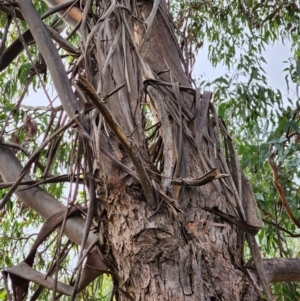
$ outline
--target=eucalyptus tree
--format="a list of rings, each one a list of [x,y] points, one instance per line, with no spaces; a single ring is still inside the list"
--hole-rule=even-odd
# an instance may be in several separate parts
[[[74,301],[78,292],[83,291],[79,298],[97,301],[98,287],[92,282],[108,273],[113,279],[112,295],[118,300],[258,300],[264,297],[273,300],[269,285],[274,282],[298,280],[300,271],[298,259],[276,258],[263,261],[255,236],[262,227],[262,223],[251,186],[242,172],[237,154],[224,122],[211,101],[212,93],[196,87],[191,76],[195,40],[181,33],[182,24],[174,24],[165,1],[46,1],[52,8],[46,12],[44,4],[27,0],[1,1],[3,28],[1,47],[2,93],[0,172],[4,180],[1,207],[3,211],[3,281],[8,293],[2,295],[10,298],[10,287],[16,300],[25,300],[30,281],[40,286],[30,286],[31,300],[39,298],[50,299],[45,289],[52,291],[52,300],[68,294]],[[29,84],[36,86],[38,82],[49,99],[49,108],[21,106]],[[49,74],[62,106],[54,107],[45,86]],[[21,242],[29,240],[33,230],[28,228],[42,222],[40,217],[46,220],[30,247]],[[69,182],[70,193],[66,202],[61,201],[63,182]],[[77,252],[77,259],[70,273],[64,262]],[[244,251],[251,253],[252,260],[245,262]],[[276,176],[277,168],[273,156],[270,161]],[[71,29],[66,28],[63,21],[70,25]],[[50,254],[54,258],[47,264]],[[21,200],[16,202],[13,193]],[[279,196],[284,203],[284,193]],[[198,35],[192,29],[189,34]],[[25,237],[24,230],[31,233]],[[180,18],[180,11],[174,14]],[[78,193],[82,186],[83,194]]]
[[[298,1],[214,1],[212,2],[193,3],[181,2],[173,7],[177,15],[176,24],[183,29],[183,36],[189,37],[189,41],[193,40],[196,48],[202,47],[203,42],[209,47],[209,58],[213,66],[222,64],[227,69],[223,76],[216,76],[210,83],[202,79],[200,84],[214,90],[214,102],[217,107],[219,116],[226,120],[229,132],[235,143],[242,167],[252,184],[265,225],[258,236],[262,253],[266,256],[298,257],[298,217],[299,199],[298,193],[299,179],[299,119],[298,115],[299,109],[299,6]],[[292,300],[299,298],[299,286],[295,283],[273,285],[272,288],[279,301],[285,298]],[[268,75],[265,71],[266,62],[273,65],[272,70],[278,73],[271,76],[285,79],[286,89],[282,90],[275,86],[270,87]],[[285,44],[286,53],[281,61],[276,60],[270,61],[266,48],[273,52],[278,52],[277,44]],[[193,22],[185,22],[188,15]],[[183,48],[187,54],[190,48],[186,46]]]

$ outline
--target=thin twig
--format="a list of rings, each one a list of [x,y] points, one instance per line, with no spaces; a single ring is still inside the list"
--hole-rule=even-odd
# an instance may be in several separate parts
[[[268,161],[270,167],[271,167],[273,174],[273,182],[276,189],[279,195],[284,207],[286,210],[288,216],[293,223],[299,228],[300,228],[300,223],[295,217],[291,209],[285,196],[284,190],[283,189],[279,182],[278,175],[278,170],[276,166],[274,161],[275,155],[275,153],[272,153]]]

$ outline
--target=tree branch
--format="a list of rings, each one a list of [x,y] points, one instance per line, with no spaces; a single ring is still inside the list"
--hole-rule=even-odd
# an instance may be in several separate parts
[[[300,259],[282,258],[275,258],[271,259],[265,259],[263,262],[265,273],[268,283],[284,282],[295,281],[300,281]]]
[[[49,33],[37,12],[32,4],[31,0],[16,0],[17,3],[31,32],[33,37],[37,44],[43,56],[48,68],[52,78],[54,85],[64,109],[70,118],[73,118],[75,116],[76,112],[80,112],[82,108],[76,98],[72,90],[71,84],[63,64],[56,48],[52,41]]]
[[[35,187],[21,191],[19,190],[15,191],[15,193],[24,203],[34,210],[45,219],[57,212],[62,210],[66,210],[66,206],[62,204],[40,187]],[[22,170],[22,166],[18,160],[10,149],[0,144],[0,172],[5,182],[14,182],[18,178],[20,173]],[[85,221],[80,217],[69,218],[66,224],[65,231],[66,236],[79,245],[81,244]],[[90,232],[86,245],[87,248],[96,238],[96,235]],[[30,176],[26,175],[24,178],[25,181],[33,181]],[[27,185],[20,185],[19,188],[22,189],[27,187]]]

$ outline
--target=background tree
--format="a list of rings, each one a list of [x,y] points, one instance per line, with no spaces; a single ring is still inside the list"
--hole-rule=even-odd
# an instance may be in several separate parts
[[[275,236],[267,227],[258,234],[263,250],[271,255],[283,257],[289,254],[283,244],[282,230],[290,234],[298,224],[296,211],[291,210],[282,179],[278,179],[279,166],[289,172],[289,182],[296,182],[297,162],[298,112],[289,110],[282,118],[281,110],[270,111],[266,97],[272,97],[281,106],[281,95],[268,89],[257,57],[264,44],[276,39],[274,33],[286,33],[298,19],[298,9],[296,4],[247,2],[204,2],[199,4],[169,3],[178,26],[171,20],[166,2],[154,1],[122,2],[70,1],[57,6],[42,17],[48,25],[44,26],[40,17],[46,10],[43,4],[35,3],[39,15],[29,1],[3,1],[0,6],[3,19],[3,27],[1,64],[3,88],[2,139],[0,157],[0,172],[9,189],[4,192],[2,202],[4,283],[9,286],[6,277],[10,276],[16,300],[23,300],[30,280],[52,290],[53,300],[57,292],[75,297],[76,292],[104,273],[111,274],[114,284],[113,295],[119,300],[258,300],[263,294],[272,301],[268,283],[299,279],[298,261],[284,258],[262,261],[254,235],[260,230],[261,224],[251,187],[243,175],[228,130],[211,102],[211,92],[202,92],[192,84],[193,55],[201,45],[198,39],[204,37],[220,43],[211,49],[213,63],[224,60],[228,67],[235,66],[246,73],[251,70],[245,85],[222,77],[213,82],[219,86],[215,96],[219,115],[224,119],[235,103],[239,105],[231,121],[233,125],[240,124],[238,150],[245,168],[248,163],[251,179],[256,183],[255,192],[268,223],[276,228]],[[50,99],[50,109],[38,114],[36,108],[21,107],[21,103],[30,83],[44,86],[49,71],[62,106],[54,108]],[[263,120],[256,117],[269,115],[281,125],[268,137],[266,145],[259,145],[263,138],[258,130]],[[258,151],[269,160],[275,186],[267,195],[263,187],[271,181],[260,172],[267,162],[254,159],[252,153]],[[92,300],[97,298],[99,281],[83,291],[81,298]],[[31,247],[24,245],[34,235],[30,227],[41,223],[40,216],[47,219]],[[246,41],[249,47],[241,57],[241,62],[235,62],[235,47]],[[54,198],[61,198],[65,180],[71,182],[69,196],[64,205]],[[76,266],[70,274],[67,263],[77,249],[73,244],[80,245]],[[41,288],[30,287],[35,292],[30,299],[49,298]],[[60,35],[62,20],[67,20],[73,29]],[[244,250],[248,256],[247,240],[253,260],[245,264]],[[292,80],[298,80],[292,64],[289,69]],[[18,159],[8,147],[23,151]],[[38,269],[54,276],[45,280]],[[288,219],[277,210],[281,206],[286,209]],[[10,200],[14,192],[23,203]],[[274,198],[278,192],[280,202],[274,207]],[[48,193],[36,185],[47,184]],[[60,19],[53,13],[66,10]],[[82,196],[77,193],[82,182],[84,186]],[[199,32],[201,21],[208,30]],[[257,33],[268,32],[263,39]],[[81,36],[72,36],[77,29]],[[241,29],[247,23],[249,31]],[[61,231],[52,233],[59,225]],[[275,253],[277,242],[280,254]],[[257,137],[247,132],[258,132]],[[29,169],[34,180],[27,175]],[[23,51],[28,56],[18,56]],[[71,240],[64,240],[63,233]],[[275,287],[277,295],[281,287]],[[3,297],[10,297],[3,291]]]

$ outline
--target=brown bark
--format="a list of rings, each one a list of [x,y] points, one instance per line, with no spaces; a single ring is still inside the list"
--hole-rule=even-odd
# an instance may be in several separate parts
[[[267,279],[269,283],[273,283],[287,281],[285,282],[292,281],[299,281],[300,279],[300,263],[299,259],[295,258],[296,259],[286,258],[274,258],[272,259],[268,259],[264,260],[264,267]]]
[[[86,58],[85,68],[86,76],[94,85],[100,96],[104,96],[125,82],[125,88],[106,100],[106,105],[134,146],[151,178],[153,188],[156,192],[158,204],[162,203],[154,213],[149,207],[139,182],[124,172],[116,162],[112,161],[102,154],[100,146],[132,169],[133,165],[129,155],[115,139],[113,129],[108,127],[109,137],[105,132],[101,123],[91,129],[91,135],[101,145],[93,144],[100,207],[107,213],[101,223],[99,236],[103,253],[107,258],[111,269],[117,276],[117,300],[257,300],[257,293],[242,265],[243,233],[240,229],[203,210],[204,206],[212,207],[217,206],[221,211],[236,215],[243,210],[239,205],[237,190],[232,178],[212,182],[200,187],[185,187],[171,186],[171,178],[199,177],[215,167],[223,174],[229,170],[218,141],[218,130],[212,111],[205,111],[207,121],[203,129],[194,129],[193,124],[199,120],[193,120],[195,103],[201,101],[191,89],[183,91],[182,86],[190,87],[189,81],[181,66],[181,59],[177,44],[172,34],[167,12],[163,3],[155,17],[148,40],[144,42],[142,50],[138,48],[147,31],[139,21],[131,22],[132,18],[122,10],[118,10],[100,25],[94,37],[90,34],[89,44],[85,44]],[[155,145],[159,154],[155,155],[146,142],[144,131],[142,105],[138,98],[146,88],[146,100],[151,108],[154,122],[159,121],[161,126]],[[141,19],[146,20],[152,8],[151,2],[138,2],[136,10],[127,3],[126,7]],[[194,139],[197,130],[204,132],[201,144],[197,146]],[[96,72],[89,64],[91,56],[97,59],[98,67]],[[105,61],[112,46],[114,50],[107,66]],[[134,31],[134,43],[129,41]],[[102,9],[107,10],[110,4],[105,7],[101,2]],[[160,76],[156,75],[167,70]]]

